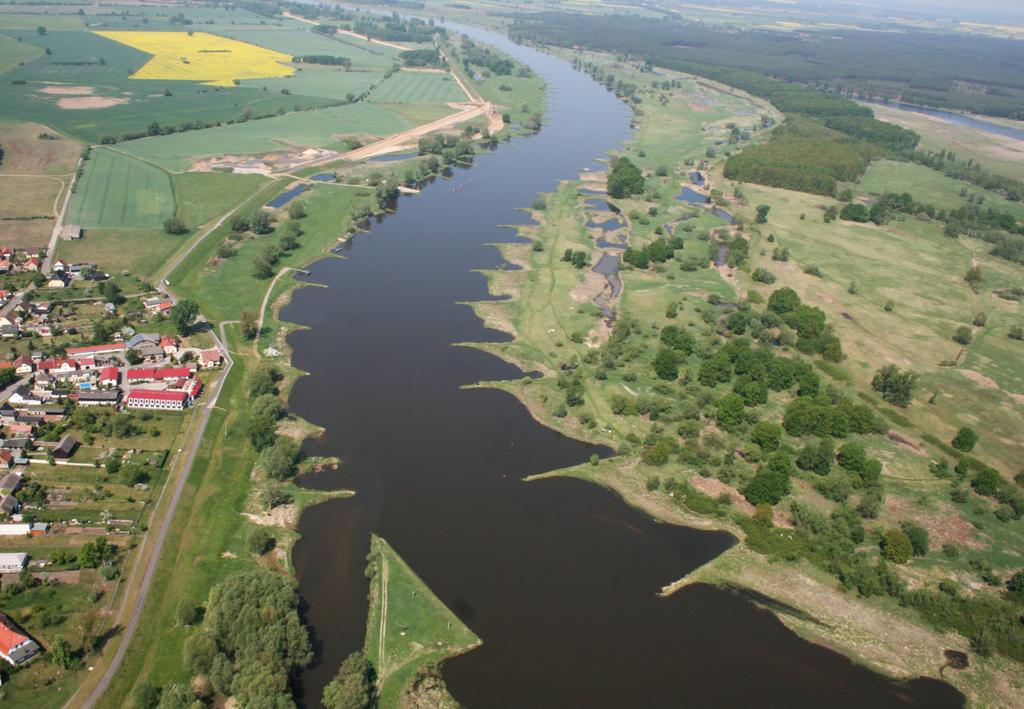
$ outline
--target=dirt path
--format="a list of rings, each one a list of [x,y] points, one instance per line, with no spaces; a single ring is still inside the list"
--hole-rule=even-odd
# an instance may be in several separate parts
[[[378,685],[382,685],[387,673],[385,662],[385,644],[387,623],[388,601],[388,562],[385,554],[380,553],[381,567],[381,611],[380,628],[378,644],[378,659],[379,663],[378,674]]]
[[[280,279],[288,272],[293,271],[303,273],[308,273],[300,269],[294,267],[286,266],[281,269],[268,286],[260,307],[256,330],[257,334],[254,340],[253,347],[255,356],[259,359],[261,356],[259,350],[259,341],[262,331],[267,307],[274,288]]]
[[[55,221],[51,236],[43,262],[41,270],[44,273],[49,273],[54,259],[57,243],[63,224],[72,191],[76,178],[72,177],[70,184],[64,192],[64,200],[59,212],[55,212]],[[79,158],[76,164],[75,175],[82,164],[82,158]]]
[[[485,102],[479,105],[473,105],[459,112],[387,137],[343,154],[324,157],[289,166],[289,172],[302,168],[313,167],[343,160],[350,161],[358,161],[395,151],[400,148],[418,143],[418,139],[432,132],[449,128],[482,115],[487,116],[491,127],[495,126],[495,120],[504,122],[491,104]],[[284,173],[273,173],[279,175]]]

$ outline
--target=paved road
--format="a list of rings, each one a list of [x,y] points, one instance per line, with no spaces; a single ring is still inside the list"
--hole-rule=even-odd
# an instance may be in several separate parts
[[[108,687],[119,669],[130,646],[138,626],[167,535],[201,442],[204,437],[209,418],[233,364],[232,357],[211,329],[217,345],[224,353],[226,363],[221,377],[213,383],[207,393],[209,400],[203,404],[198,414],[198,426],[189,443],[187,451],[178,468],[177,476],[173,482],[172,495],[152,545],[132,611],[117,651],[101,679],[81,704],[76,703],[77,693],[70,698],[64,708],[80,707],[84,709],[92,709]],[[223,323],[220,336],[224,337]]]

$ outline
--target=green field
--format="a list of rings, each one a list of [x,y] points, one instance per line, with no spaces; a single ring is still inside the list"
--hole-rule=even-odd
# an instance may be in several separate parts
[[[21,62],[27,62],[39,56],[43,52],[40,48],[31,44],[17,41],[14,37],[7,35],[0,35],[0,74],[18,66]]]
[[[370,100],[379,103],[436,103],[465,102],[468,98],[456,81],[448,74],[402,71],[390,77],[371,94]]]
[[[211,172],[213,173],[182,173],[173,175],[172,179],[177,206],[177,216],[183,220],[188,227],[194,229],[218,217],[237,205],[267,182],[268,178],[258,175],[251,175]]]
[[[398,114],[378,106],[363,104],[343,106],[288,114],[284,116],[238,123],[228,126],[142,139],[117,146],[128,153],[153,162],[173,171],[185,170],[199,158],[225,154],[258,154],[279,150],[290,150],[331,145],[345,135],[362,135],[383,136],[408,129],[411,125]]]
[[[379,687],[379,703],[383,708],[400,706],[399,695],[418,669],[462,653],[478,645],[481,640],[443,604],[384,539],[374,536],[371,543],[371,555],[375,556],[372,601],[367,623],[366,653],[376,670]],[[385,607],[387,616],[382,630],[382,612]]]
[[[269,79],[254,79],[242,81],[241,86],[263,90],[264,86],[270,92],[279,93],[283,90],[287,90],[293,95],[311,96],[335,100],[346,100],[351,96],[358,96],[382,78],[384,72],[373,70],[354,70],[346,71],[341,67],[320,66],[313,64],[297,64],[297,73],[289,77]]]
[[[226,29],[218,33],[224,36],[248,42],[295,56],[304,55],[319,55],[342,56],[350,59],[354,67],[363,68],[390,69],[398,60],[399,51],[393,48],[372,43],[353,37],[342,35],[336,35],[332,37],[312,31],[308,25],[295,22],[290,22],[278,28],[242,29]]]
[[[66,221],[80,224],[87,228],[128,228],[135,229],[158,228],[166,218],[175,214],[174,193],[169,175],[158,168],[109,149],[97,148],[92,151],[90,159],[84,163],[84,173],[70,202]]]
[[[871,163],[863,176],[857,184],[857,189],[872,195],[878,195],[884,192],[910,192],[917,201],[931,204],[940,209],[954,209],[968,204],[967,197],[960,194],[961,189],[966,188],[968,196],[984,196],[983,208],[991,207],[1001,211],[1009,211],[1018,219],[1024,219],[1024,204],[1008,200],[999,195],[946,176],[939,172],[918,164],[888,160],[878,160]]]
[[[258,280],[252,276],[253,260],[258,253],[279,239],[273,234],[237,242],[237,254],[216,264],[213,259],[218,246],[228,234],[226,224],[203,242],[170,278],[174,285],[197,301],[206,315],[213,320],[237,319],[245,309],[257,307],[270,284],[270,280]],[[350,212],[361,196],[369,194],[370,189],[325,185],[317,186],[299,198],[306,206],[308,215],[300,221],[304,233],[299,239],[299,247],[284,256],[275,270],[285,266],[299,267],[315,259],[345,233],[351,221]],[[257,209],[275,193],[267,190],[240,212],[247,214]]]
[[[217,88],[193,82],[131,79],[130,74],[146,62],[150,55],[89,32],[51,32],[46,35],[6,30],[0,33],[6,37],[21,36],[24,44],[41,50],[50,49],[53,54],[40,56],[3,74],[0,83],[0,115],[38,122],[90,143],[99,143],[104,136],[119,137],[126,133],[145,133],[152,122],[173,126],[200,121],[212,123],[238,119],[246,110],[257,116],[328,104],[330,99],[283,94],[250,87]],[[77,109],[60,107],[61,96],[41,91],[59,84],[93,88],[92,96],[114,99],[120,103],[102,108]]]

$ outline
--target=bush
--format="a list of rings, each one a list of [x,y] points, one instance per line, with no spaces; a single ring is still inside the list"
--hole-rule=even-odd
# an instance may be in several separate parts
[[[182,220],[176,217],[169,217],[164,220],[163,225],[164,230],[167,234],[178,235],[187,233],[188,228]]]
[[[979,438],[977,433],[972,429],[968,427],[961,427],[950,443],[954,448],[963,452],[971,452],[975,446]]]
[[[247,538],[247,547],[251,553],[258,555],[262,555],[268,552],[275,546],[276,540],[262,527],[257,527],[251,530]]]
[[[928,553],[930,538],[929,533],[921,526],[913,522],[907,521],[901,523],[901,529],[910,541],[914,556],[923,556]]]
[[[968,326],[959,326],[956,330],[952,338],[956,342],[965,346],[970,345],[973,340],[973,334],[971,328]]]
[[[911,557],[913,553],[913,547],[911,542],[907,535],[901,530],[894,529],[887,531],[880,543],[880,548],[883,558],[894,563],[901,564],[906,563]]]
[[[895,365],[887,365],[876,372],[871,383],[873,388],[880,393],[885,401],[899,407],[906,408],[912,400],[914,389],[916,385],[916,374],[908,371],[902,371]]]

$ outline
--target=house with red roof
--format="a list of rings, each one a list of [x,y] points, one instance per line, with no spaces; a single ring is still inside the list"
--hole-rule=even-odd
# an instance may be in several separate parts
[[[158,410],[183,411],[188,404],[189,395],[186,391],[176,390],[131,389],[126,404],[128,408]]]
[[[77,371],[77,366],[74,360],[58,358],[51,358],[40,361],[37,367],[38,370],[53,375],[70,373]]]
[[[42,265],[42,261],[37,257],[33,256],[24,262],[24,269],[27,271],[39,271]]]
[[[103,368],[100,373],[99,384],[102,387],[117,387],[120,381],[120,373],[117,367],[111,366]]]
[[[13,366],[14,365],[16,374],[24,376],[29,374],[34,371],[35,366],[32,359],[23,355],[14,360]]]
[[[161,337],[159,345],[166,355],[174,355],[178,350],[178,341],[175,337],[165,335]]]
[[[217,347],[209,350],[204,350],[199,352],[199,360],[200,366],[204,369],[208,369],[217,367],[221,365],[223,361],[223,356]]]
[[[132,383],[178,380],[186,380],[190,378],[193,370],[188,367],[167,367],[163,368],[137,368],[129,369],[127,373],[127,382]]]
[[[22,665],[41,653],[42,649],[32,638],[22,632],[6,614],[0,613],[0,656],[9,663],[14,666]]]

